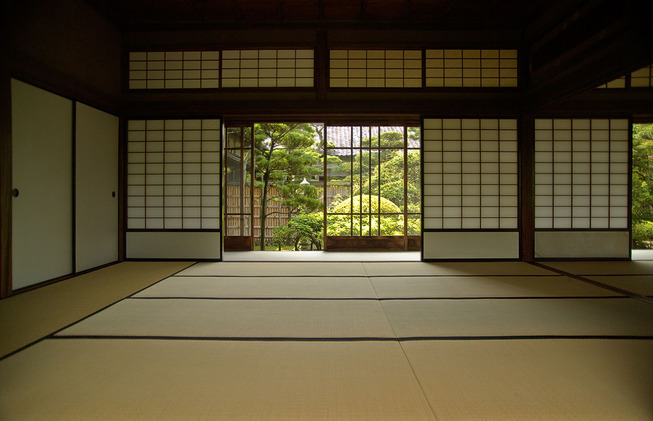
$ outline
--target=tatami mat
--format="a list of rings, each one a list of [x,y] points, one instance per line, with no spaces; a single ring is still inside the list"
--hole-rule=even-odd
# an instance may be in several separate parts
[[[593,275],[626,274],[653,274],[653,261],[571,261],[567,262],[542,262],[543,265],[548,266],[570,273],[578,275]]]
[[[379,298],[411,298],[466,297],[567,297],[584,296],[588,297],[601,296],[612,296],[619,295],[611,291],[564,276],[537,276],[533,277],[517,276],[491,276],[479,277],[462,276],[456,277],[439,276],[437,277],[372,277],[371,281]]]
[[[0,419],[175,420],[179,419],[394,420],[450,420],[651,419],[653,383],[653,305],[645,300],[621,296],[612,290],[533,265],[517,262],[347,262],[343,263],[255,262],[200,263],[180,272],[188,263],[136,262],[93,273],[100,277],[80,277],[60,284],[73,286],[74,292],[43,288],[45,301],[37,294],[25,293],[25,301],[0,300],[0,315],[9,314],[12,328],[1,333],[9,339],[33,344],[0,360]],[[614,280],[622,290],[647,291],[649,276],[643,276],[652,266],[633,266],[617,262],[574,263],[567,269],[608,285]],[[30,333],[22,337],[21,327]]]
[[[186,276],[255,276],[259,277],[266,276],[364,276],[366,275],[361,263],[355,262],[343,262],[337,263],[317,262],[216,262],[214,263],[199,263],[184,271],[179,275]]]
[[[363,277],[201,277],[190,277],[176,276],[167,279],[139,293],[135,297],[170,297],[245,298],[377,298],[368,277]]]
[[[653,305],[628,298],[612,298],[610,299],[572,299],[558,300],[554,299],[468,300],[401,300],[383,301],[382,305],[391,324],[398,337],[466,337],[573,335],[653,335]]]
[[[192,264],[188,262],[124,262],[34,290],[19,294],[0,301],[0,357],[23,347],[94,312],[134,293]]]
[[[403,342],[402,346],[438,420],[630,420],[650,420],[653,416],[653,358],[653,341],[609,340],[538,340],[488,341],[425,341]]]
[[[235,300],[173,299],[129,299],[116,304],[108,309],[62,331],[61,335],[163,336],[181,337],[242,338],[256,337],[261,338],[386,338],[395,337],[378,301],[347,300],[343,301],[327,300]]]
[[[653,296],[653,275],[634,275],[630,276],[624,275],[619,275],[615,276],[587,276],[587,278],[598,282],[646,296]]]
[[[0,363],[0,384],[12,386],[0,388],[0,418],[4,420],[319,420],[434,420],[432,413],[398,342],[247,342],[114,340],[69,340],[44,341]]]
[[[544,275],[552,275],[552,272],[523,262],[378,262],[376,263],[364,262],[362,264],[368,276],[434,276],[487,275],[529,276]]]

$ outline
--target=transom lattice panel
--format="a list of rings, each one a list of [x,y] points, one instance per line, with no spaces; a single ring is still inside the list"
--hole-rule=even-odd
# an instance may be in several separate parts
[[[335,88],[341,87],[356,88],[422,88],[422,50],[344,50],[332,49],[330,53],[330,87]]]
[[[624,229],[628,227],[629,166],[629,121],[624,119],[535,119],[535,229]]]
[[[223,50],[223,60],[222,87],[314,87],[314,51],[307,49],[282,49],[278,50]]]
[[[653,87],[653,64],[643,68],[636,71],[631,74],[631,86],[641,88],[639,87],[649,88]]]
[[[451,49],[439,50],[428,49],[426,53],[426,87],[518,87],[518,57],[517,50],[455,50]]]
[[[220,164],[221,122],[217,119],[189,119],[187,120],[129,120],[128,125],[128,179],[128,229],[220,229]]]
[[[157,52],[129,52],[129,89],[179,89],[220,88],[220,51],[184,51],[166,52],[161,51]]]
[[[517,119],[425,119],[423,128],[424,218],[424,229],[516,229],[518,225],[518,145]]]

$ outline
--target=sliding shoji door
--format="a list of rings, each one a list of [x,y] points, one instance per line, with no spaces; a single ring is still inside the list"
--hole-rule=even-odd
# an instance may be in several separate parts
[[[73,188],[72,184],[73,170],[73,101],[16,80],[11,80],[12,111],[12,178],[13,186],[12,217],[12,289],[17,289],[73,273]]]
[[[630,258],[629,208],[630,184],[629,170],[631,129],[628,119],[535,119],[535,258]]]
[[[77,272],[104,265],[118,260],[118,160],[119,119],[120,118],[77,102],[75,109],[76,113],[75,155],[76,167],[75,181],[76,197],[75,261]]]
[[[159,259],[221,259],[221,142],[222,134],[221,121],[217,119],[169,119],[165,120],[128,120],[127,151],[127,202],[128,210],[126,244],[127,258]]]
[[[423,120],[423,259],[519,259],[518,206],[518,136],[516,119],[446,119],[428,118]]]

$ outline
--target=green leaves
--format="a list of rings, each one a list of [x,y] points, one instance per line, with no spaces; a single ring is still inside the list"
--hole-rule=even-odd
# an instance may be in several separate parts
[[[653,230],[651,221],[653,220],[653,124],[637,124],[633,126],[633,148],[632,171],[632,229],[633,247],[639,247],[649,248],[653,247]]]

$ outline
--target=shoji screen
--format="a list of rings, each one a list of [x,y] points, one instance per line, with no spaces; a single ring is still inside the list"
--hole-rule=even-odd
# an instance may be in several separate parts
[[[183,89],[220,88],[220,51],[179,51],[169,52],[160,51],[156,52],[129,52],[129,89]]]
[[[118,155],[119,121],[117,117],[77,102],[76,107],[76,133],[75,137],[76,151],[75,155],[76,165],[76,232],[76,271],[81,271],[118,261]]]
[[[222,52],[222,63],[223,67],[222,74],[222,87],[228,88],[261,87],[314,87],[314,51],[309,49],[284,49],[272,50],[226,50]]]
[[[216,259],[220,257],[221,179],[221,121],[217,119],[179,119],[175,120],[129,120],[128,125],[128,180],[127,258],[167,258]]]
[[[517,119],[423,119],[423,259],[519,258],[518,208],[518,136]]]
[[[72,186],[73,102],[67,99],[19,81],[11,80],[12,112],[12,177],[14,193],[12,204],[12,288],[17,289],[73,273],[73,190]]]
[[[426,50],[426,87],[518,87],[518,55],[517,50]]]
[[[422,88],[422,50],[330,50],[330,87],[335,88],[339,87],[356,88]]]
[[[629,232],[629,197],[630,125],[627,119],[535,119],[535,256],[542,258],[626,258],[630,255]]]

